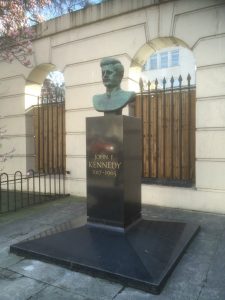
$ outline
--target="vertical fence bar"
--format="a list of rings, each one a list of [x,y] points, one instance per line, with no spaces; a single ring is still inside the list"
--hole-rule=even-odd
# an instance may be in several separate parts
[[[16,173],[14,173],[14,211],[16,211],[17,206],[17,202],[16,187],[16,179],[15,181],[16,177],[15,179],[16,174],[15,176]]]
[[[22,208],[23,206],[23,190],[22,179],[22,175],[21,171],[16,171],[14,174],[14,191],[15,207],[14,207],[16,212],[17,208],[17,194],[16,196],[17,191],[16,187],[18,186],[16,184],[17,178],[18,173],[20,177],[20,203]]]
[[[141,116],[142,124],[141,128],[142,132],[142,177],[144,177],[144,163],[145,165],[144,156],[144,122],[143,105],[143,82],[142,78],[140,78],[139,83],[140,90],[141,96]]]
[[[164,76],[163,81],[163,176],[165,179],[166,173],[166,80]]]
[[[152,144],[151,137],[151,83],[152,82],[148,81],[148,116],[149,124],[148,128],[149,132],[148,147],[148,151],[149,163],[148,167],[149,169],[149,177],[151,177],[152,172],[151,168],[152,170],[151,155],[151,148]]]
[[[39,186],[38,191],[38,200],[40,204],[41,201],[41,175],[40,174],[42,173],[38,172],[38,188]]]
[[[33,203],[35,203],[35,177],[34,170],[30,170],[31,174],[32,174],[32,178],[33,186],[32,185],[33,191]]]
[[[174,160],[173,155],[174,141],[174,137],[173,139],[174,133],[174,95],[173,93],[174,89],[173,91],[174,85],[174,79],[172,75],[170,82],[171,82],[171,179],[175,178],[174,177]]]
[[[1,189],[2,181],[2,173],[0,176],[0,212],[2,212],[2,187]]]
[[[43,172],[47,171],[45,169],[45,117],[44,102],[44,98],[42,95],[41,99],[42,113],[42,172]],[[40,169],[39,172],[41,171]]]
[[[43,173],[44,179],[44,193],[46,196],[46,173],[45,172]]]
[[[40,121],[41,123],[40,116],[40,112],[38,115],[38,127],[39,135],[38,133],[39,137],[38,142],[39,142],[39,146],[38,146],[40,150],[40,140],[41,140],[40,133],[41,133],[40,126]],[[39,159],[38,157],[39,162],[38,173],[40,177],[41,168],[40,167],[40,151],[39,152]],[[39,183],[39,203],[40,201],[40,181]],[[42,120],[42,129],[44,125],[44,117]],[[39,99],[38,101],[38,112],[40,108],[39,103]],[[43,155],[42,157],[44,161],[44,148],[43,150]],[[42,110],[44,110],[43,104],[42,106]],[[44,135],[44,131],[43,129],[43,134],[41,135]]]
[[[59,103],[57,99],[57,103],[56,118],[56,142],[57,146],[56,149],[57,147],[56,156],[56,167],[58,172],[59,166]]]
[[[158,171],[159,163],[159,112],[158,89],[158,81],[156,78],[155,83],[155,87],[156,103],[156,178],[158,178],[159,170]]]
[[[51,157],[51,172],[53,172],[54,162],[54,116],[53,118],[54,112],[54,104],[52,101],[51,106],[51,119],[52,117],[51,122],[52,120],[51,125],[52,139],[52,143],[51,152],[52,150]],[[57,102],[57,91],[55,88],[56,100]]]
[[[49,180],[49,189],[50,196],[51,198],[52,189],[51,184],[51,180],[50,163],[50,155],[49,150],[50,152],[50,134],[49,130],[50,126],[49,127],[50,120],[49,116],[51,101],[52,101],[51,94],[48,94],[47,97],[47,122],[47,137],[46,135],[47,143],[47,172]]]
[[[7,211],[11,210],[10,209],[10,205],[9,192],[9,178],[7,173],[2,173],[0,176],[0,213],[2,210],[2,183],[6,182],[6,191],[7,207]],[[5,176],[6,180],[7,181],[2,181],[2,177]]]
[[[58,141],[58,192],[60,196],[61,192],[61,169],[60,158],[62,157],[60,151],[62,151],[62,144],[60,148],[60,140],[59,136],[60,130],[60,120],[59,116],[61,115],[62,118],[61,109],[61,99],[58,99],[58,109],[59,107],[58,114],[59,112],[58,117],[58,124],[57,128],[58,132],[57,131]]]
[[[61,161],[62,167],[62,171],[64,174],[64,115],[63,100],[62,93],[61,96],[61,138],[62,144],[61,148],[62,154],[61,152],[61,157],[62,163]]]
[[[61,193],[61,186],[60,179],[61,181],[60,171],[62,170],[58,169],[58,195],[62,194]]]
[[[182,168],[183,170],[182,161],[182,140],[183,136],[182,131],[182,121],[183,123],[182,116],[183,111],[182,104],[182,89],[181,91],[182,85],[182,79],[181,74],[178,79],[179,83],[179,179],[183,180],[182,179]]]
[[[188,179],[191,180],[192,180],[191,168],[192,167],[191,158],[191,143],[192,125],[192,121],[191,123],[192,117],[192,112],[191,105],[192,107],[191,98],[191,91],[190,87],[191,77],[189,73],[187,77],[188,87],[188,128],[188,148]]]
[[[29,184],[29,176],[30,176],[28,173],[27,180],[27,205],[30,206],[30,196],[29,191],[30,193]]]
[[[38,123],[37,121],[38,127],[38,131],[37,129],[38,133],[38,172],[40,172],[41,166],[40,164],[41,160],[40,162],[41,154],[40,156],[41,148],[41,139],[40,132],[41,134],[40,125],[40,97],[38,97]]]
[[[62,157],[63,173],[63,197],[65,194],[65,183],[66,169],[66,165],[65,148],[65,143],[64,145],[65,139],[66,124],[65,115],[65,99],[62,89],[61,91],[61,97],[63,105],[62,110],[62,142],[63,146],[62,151]]]
[[[50,101],[49,96],[48,94],[46,98],[47,100],[46,108],[47,110],[47,122],[46,120],[47,126],[46,134],[47,146],[47,169],[48,175],[49,173],[49,140],[50,136],[49,131],[49,105]]]
[[[54,198],[56,198],[56,170],[54,167]]]
[[[9,179],[8,174],[4,173],[2,173],[6,175],[7,179],[7,209],[9,212],[10,208],[10,204],[9,189]]]

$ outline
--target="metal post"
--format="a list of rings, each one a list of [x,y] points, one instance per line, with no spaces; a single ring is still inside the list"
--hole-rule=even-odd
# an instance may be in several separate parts
[[[0,213],[2,210],[2,183],[6,182],[4,181],[2,181],[2,177],[5,176],[6,178],[7,194],[7,210],[8,212],[10,208],[9,205],[9,181],[8,174],[6,173],[2,173],[0,176]]]
[[[141,113],[142,127],[141,125],[142,131],[142,177],[144,177],[144,122],[143,105],[143,82],[142,78],[140,78],[139,83],[140,90],[141,96]]]
[[[158,81],[156,78],[155,82],[155,86],[156,102],[156,178],[158,178],[158,174],[159,173],[158,171],[159,159],[158,155],[159,157],[159,115],[158,117],[159,112],[158,112],[159,110],[158,105],[159,107],[158,98]]]
[[[189,132],[188,141],[188,179],[191,180],[192,180],[191,167],[192,166],[191,161],[191,142],[192,126],[191,121],[192,117],[191,100],[191,91],[190,87],[191,77],[189,73],[187,77],[188,87],[188,106],[189,110],[188,115],[189,116],[188,123],[189,129],[188,127]]]
[[[174,79],[172,75],[170,82],[171,82],[171,179],[175,178],[174,177],[174,166],[173,151],[174,145],[173,141],[174,142],[173,138],[174,134],[174,98],[173,91]]]
[[[166,175],[166,144],[166,95],[165,91],[166,87],[166,80],[164,76],[163,81],[163,176],[165,179]]]
[[[152,166],[151,161],[151,147],[152,143],[151,138],[151,83],[152,82],[148,81],[148,119],[149,123],[148,130],[149,134],[148,143],[148,152],[149,164],[148,168],[149,166],[149,177],[151,177],[151,172],[152,174],[151,170]]]
[[[179,83],[179,179],[182,180],[182,167],[183,169],[182,162],[182,115],[183,111],[182,106],[182,92],[181,88],[182,84],[182,79],[181,74],[178,79]]]
[[[41,99],[42,113],[42,170],[43,172],[47,171],[45,169],[45,119],[44,102],[44,98],[42,95]],[[39,173],[41,171],[40,169]]]
[[[52,101],[51,106],[51,118],[52,120],[51,125],[52,139],[52,143],[51,152],[52,150],[51,157],[51,172],[53,172],[54,164],[54,117],[53,119],[54,111],[54,104]],[[56,102],[57,100],[57,93],[56,95]]]
[[[16,171],[14,174],[14,191],[15,207],[15,212],[17,209],[17,203],[16,188],[17,174],[19,174],[20,178],[20,195],[21,207],[23,207],[23,194],[22,196],[23,192],[22,179],[22,175],[21,171]]]
[[[40,152],[41,148],[41,144],[40,139],[41,139],[40,132],[41,134],[40,127],[40,99],[38,96],[38,158],[37,156],[38,160],[38,171],[40,172],[41,167],[40,164],[41,150]]]

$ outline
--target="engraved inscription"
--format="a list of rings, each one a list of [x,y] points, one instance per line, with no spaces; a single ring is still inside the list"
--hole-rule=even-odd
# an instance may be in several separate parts
[[[121,168],[122,162],[118,161],[117,157],[113,154],[109,154],[99,153],[101,154],[96,154],[89,160],[88,161],[88,166],[89,174],[95,176],[114,177],[116,177],[119,172],[119,171]]]

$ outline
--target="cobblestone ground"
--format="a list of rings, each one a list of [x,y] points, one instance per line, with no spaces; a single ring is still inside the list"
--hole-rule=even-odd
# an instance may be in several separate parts
[[[225,300],[225,294],[225,215],[220,215],[173,209],[143,205],[143,218],[148,219],[161,219],[178,220],[198,223],[202,228],[187,250],[168,281],[162,293],[156,296],[115,283],[62,268],[58,266],[34,260],[27,259],[9,253],[9,246],[45,230],[53,228],[58,225],[72,220],[79,223],[85,221],[86,208],[85,199],[72,197],[59,200],[24,209],[17,212],[0,215],[0,300],[26,300],[30,299],[63,300],[69,299],[84,300],[104,299],[111,300],[149,300],[153,299],[160,300]]]

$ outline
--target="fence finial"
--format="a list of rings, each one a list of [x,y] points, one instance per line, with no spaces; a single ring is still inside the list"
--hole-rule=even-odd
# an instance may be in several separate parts
[[[158,81],[156,77],[155,84],[155,88],[157,91],[158,85]]]
[[[147,83],[148,91],[149,93],[150,91],[151,83],[149,79]]]
[[[140,76],[139,83],[140,91],[143,92],[143,87],[144,85],[143,80]]]
[[[164,76],[163,81],[163,88],[165,91],[166,82],[166,78]]]
[[[187,77],[188,85],[189,86],[190,86],[191,78],[190,74],[189,72]]]
[[[174,77],[172,76],[170,81],[171,83],[171,88],[173,88],[174,82]]]
[[[181,74],[178,79],[179,83],[179,88],[181,88],[182,84],[182,79],[183,81]]]

